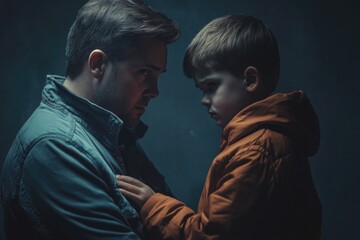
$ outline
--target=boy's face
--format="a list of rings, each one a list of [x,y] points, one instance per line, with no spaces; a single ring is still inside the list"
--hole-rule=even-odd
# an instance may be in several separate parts
[[[227,71],[207,71],[197,74],[195,80],[197,87],[201,89],[203,93],[201,104],[207,108],[210,115],[215,121],[217,125],[223,128],[227,125],[234,116],[245,107],[250,104],[248,91],[247,93],[246,89],[246,85],[243,78],[237,77]]]

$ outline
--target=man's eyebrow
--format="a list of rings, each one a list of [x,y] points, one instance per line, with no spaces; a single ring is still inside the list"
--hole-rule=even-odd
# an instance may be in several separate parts
[[[168,70],[167,69],[163,69],[163,70],[160,68],[156,66],[151,64],[147,64],[146,67],[150,68],[156,71],[160,71],[160,72],[164,73]]]

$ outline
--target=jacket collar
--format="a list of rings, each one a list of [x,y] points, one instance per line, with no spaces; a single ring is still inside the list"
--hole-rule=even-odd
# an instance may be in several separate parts
[[[287,136],[296,142],[304,151],[309,156],[314,155],[318,149],[320,141],[320,132],[319,121],[313,108],[303,91],[299,90],[291,93],[276,93],[260,101],[253,103],[242,110],[224,127],[220,150],[222,150],[226,147],[254,132],[260,129],[271,129]]]
[[[75,120],[96,137],[99,141],[112,150],[118,147],[119,143],[119,134],[124,125],[121,119],[111,112],[93,103],[86,99],[76,95],[63,86],[65,78],[60,76],[52,75],[47,75],[46,83],[42,95],[42,101],[52,106],[69,112],[74,116]]]
[[[137,126],[133,127],[127,127],[125,126],[119,135],[119,143],[120,145],[129,143],[137,141],[137,140],[142,138],[145,134],[148,128],[149,127],[142,122],[140,122]]]

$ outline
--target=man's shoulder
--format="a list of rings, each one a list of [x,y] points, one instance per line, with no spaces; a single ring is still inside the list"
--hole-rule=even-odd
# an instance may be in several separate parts
[[[19,131],[9,152],[11,156],[21,151],[24,158],[39,142],[56,140],[59,144],[63,144],[67,146],[72,146],[78,150],[89,155],[101,156],[99,152],[106,155],[107,150],[101,138],[92,131],[95,126],[90,123],[87,119],[83,119],[64,108],[54,108],[46,104],[42,103],[32,114]]]
[[[38,141],[45,138],[71,139],[73,134],[76,127],[76,121],[72,118],[70,114],[60,110],[51,108],[42,103],[32,114],[29,118],[24,124],[16,136],[16,140],[21,142],[24,147],[29,146],[34,144]]]

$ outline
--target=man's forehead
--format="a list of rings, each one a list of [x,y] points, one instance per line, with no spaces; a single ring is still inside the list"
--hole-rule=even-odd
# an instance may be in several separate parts
[[[144,58],[140,57],[138,58],[133,58],[133,59],[129,61],[130,65],[135,68],[140,67],[144,67],[153,70],[153,71],[162,73],[167,71],[166,66],[166,61],[157,61],[150,58]]]
[[[141,50],[145,50],[154,48],[154,46],[158,48],[162,48],[166,50],[167,50],[167,44],[163,41],[157,38],[149,36],[142,36],[144,37],[140,37],[134,40],[133,45],[135,49]]]
[[[131,65],[136,66],[146,66],[149,68],[153,69],[155,71],[164,72],[166,71],[167,57],[167,46],[162,44],[160,41],[153,40],[155,41],[152,41],[147,44],[138,44],[134,46],[134,51],[124,60],[131,63]]]

